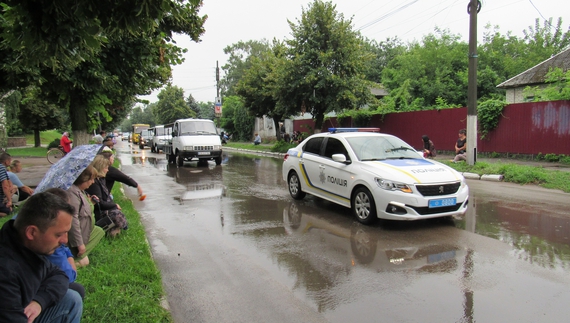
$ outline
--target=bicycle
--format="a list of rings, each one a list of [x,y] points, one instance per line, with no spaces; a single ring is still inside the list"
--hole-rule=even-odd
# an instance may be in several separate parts
[[[58,147],[49,149],[47,153],[47,159],[50,164],[54,164],[55,163],[59,160],[64,157],[66,153],[63,151],[63,147],[61,146]]]

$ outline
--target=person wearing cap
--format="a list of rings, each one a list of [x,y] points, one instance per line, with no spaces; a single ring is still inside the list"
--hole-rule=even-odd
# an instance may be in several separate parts
[[[68,132],[64,132],[60,140],[60,145],[61,145],[63,150],[66,154],[70,152],[71,150],[71,145],[73,141],[69,139],[70,134]]]

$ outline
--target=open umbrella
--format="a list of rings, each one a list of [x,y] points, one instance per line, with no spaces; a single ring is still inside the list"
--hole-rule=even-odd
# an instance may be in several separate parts
[[[37,193],[42,192],[50,188],[60,188],[65,190],[69,189],[78,177],[87,167],[93,160],[99,151],[100,151],[101,145],[94,144],[92,145],[83,145],[75,147],[72,150],[56,163],[52,165],[38,185],[34,192]]]

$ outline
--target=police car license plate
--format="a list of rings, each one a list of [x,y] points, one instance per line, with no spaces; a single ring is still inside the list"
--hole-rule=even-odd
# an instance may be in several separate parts
[[[198,155],[210,155],[210,152],[198,152]]]
[[[430,208],[434,208],[450,206],[456,205],[456,198],[448,198],[444,199],[430,200],[428,206]]]

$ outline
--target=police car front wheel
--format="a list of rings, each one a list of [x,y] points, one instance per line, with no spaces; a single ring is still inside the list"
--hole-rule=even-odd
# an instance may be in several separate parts
[[[352,196],[351,204],[353,213],[359,222],[366,224],[370,224],[377,219],[375,203],[371,193],[367,188],[363,187],[358,187]]]
[[[295,173],[294,171],[289,174],[288,179],[288,186],[290,194],[291,195],[293,199],[300,200],[304,198],[306,194],[301,189],[300,179],[299,178],[296,172]]]

